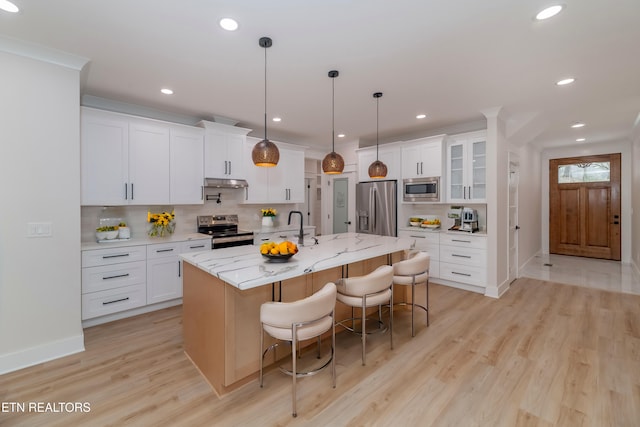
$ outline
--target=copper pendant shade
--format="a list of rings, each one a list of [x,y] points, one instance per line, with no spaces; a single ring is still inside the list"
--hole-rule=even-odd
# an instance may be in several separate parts
[[[322,162],[322,169],[325,174],[341,174],[344,169],[344,161],[341,155],[335,152],[335,131],[334,127],[335,115],[335,79],[340,73],[336,70],[328,71],[328,75],[332,80],[332,152],[326,155]]]
[[[369,166],[368,171],[369,176],[374,179],[385,178],[387,174],[387,166],[383,162],[379,160],[378,156],[379,148],[379,98],[383,95],[381,92],[377,92],[372,95],[376,100],[376,160]]]
[[[264,139],[259,142],[253,147],[252,154],[253,163],[257,166],[264,167],[273,167],[277,165],[280,157],[278,147],[272,142],[268,140],[267,135],[267,66],[266,49],[272,46],[272,40],[268,37],[263,37],[259,39],[259,45],[264,48],[265,56],[265,65],[264,78],[265,82],[264,91],[265,89],[264,100],[265,105],[264,108],[264,130],[265,134]]]

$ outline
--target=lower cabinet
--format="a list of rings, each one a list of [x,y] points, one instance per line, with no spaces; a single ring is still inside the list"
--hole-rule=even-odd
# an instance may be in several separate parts
[[[398,237],[415,239],[415,249],[430,253],[430,259],[429,278],[440,278],[440,233],[436,232],[418,230],[398,230]]]
[[[118,313],[123,314],[128,310],[139,308],[171,300],[176,300],[182,297],[182,264],[178,257],[180,253],[208,250],[212,247],[210,238],[152,244],[89,250],[82,251],[82,321]]]
[[[440,278],[453,281],[486,288],[486,236],[475,235],[471,234],[462,234],[456,235],[445,233],[440,237]]]

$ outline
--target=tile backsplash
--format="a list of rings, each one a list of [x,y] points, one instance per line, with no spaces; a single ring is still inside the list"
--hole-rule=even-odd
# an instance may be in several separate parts
[[[289,210],[300,210],[302,204],[281,204],[265,206],[257,204],[241,204],[244,191],[233,189],[219,189],[214,190],[207,190],[210,197],[213,196],[213,200],[206,200],[203,205],[168,205],[150,206],[81,206],[81,233],[83,241],[90,241],[95,239],[95,230],[100,224],[100,219],[111,218],[122,218],[130,228],[133,238],[142,237],[146,234],[148,225],[147,220],[147,212],[157,213],[165,211],[175,210],[176,218],[176,233],[191,233],[197,231],[196,218],[199,215],[237,214],[239,219],[239,227],[243,229],[255,230],[261,228],[261,208],[272,207],[277,209],[276,225],[281,225],[280,221],[284,220],[286,225],[286,215]],[[220,203],[217,203],[217,196],[220,192]]]

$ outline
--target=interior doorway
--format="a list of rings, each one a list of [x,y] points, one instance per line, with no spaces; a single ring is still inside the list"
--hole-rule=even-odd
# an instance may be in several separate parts
[[[549,160],[549,252],[555,254],[580,256],[620,261],[621,257],[621,218],[621,200],[620,193],[621,171],[621,154],[610,154],[554,159]]]
[[[336,178],[333,181],[333,234],[342,233],[346,233],[350,222],[348,209],[349,201],[349,190],[348,192],[349,182],[348,178]]]
[[[508,221],[509,230],[508,234],[509,242],[508,262],[509,282],[510,283],[517,279],[519,275],[518,235],[518,231],[520,228],[518,224],[518,198],[519,176],[519,163],[517,155],[509,152],[509,174],[508,181],[509,185],[508,200]]]

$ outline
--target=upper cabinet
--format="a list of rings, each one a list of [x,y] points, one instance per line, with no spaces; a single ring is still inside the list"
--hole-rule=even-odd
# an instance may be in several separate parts
[[[447,201],[453,203],[462,203],[467,202],[486,203],[486,131],[481,131],[452,136],[447,143]]]
[[[204,171],[205,177],[211,178],[245,179],[243,154],[245,141],[250,130],[243,128],[207,121],[202,121],[197,124],[206,129],[204,155]]]
[[[249,186],[245,191],[245,203],[304,203],[305,196],[304,163],[305,155],[304,148],[290,144],[277,143],[281,155],[277,166],[269,168],[255,166],[252,161],[251,154],[252,149],[259,139],[248,137],[245,145],[244,160],[245,176]]]
[[[441,177],[443,172],[444,156],[444,150],[443,146],[445,139],[445,134],[406,142],[402,146],[402,179],[412,178],[435,177]]]
[[[83,107],[81,125],[81,201],[83,205],[109,205],[190,204],[202,204],[204,129]]]
[[[375,180],[369,176],[368,171],[369,166],[376,160],[376,156],[381,161],[387,166],[387,176],[381,179],[388,180],[401,179],[401,157],[400,146],[396,143],[380,145],[376,154],[376,146],[357,150],[358,160],[358,182]]]

